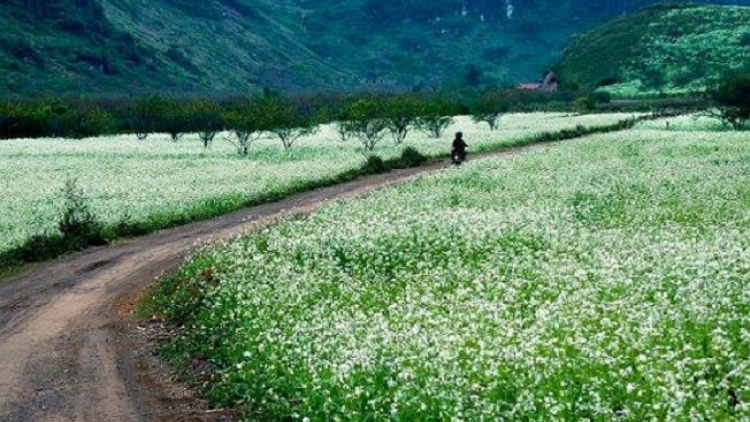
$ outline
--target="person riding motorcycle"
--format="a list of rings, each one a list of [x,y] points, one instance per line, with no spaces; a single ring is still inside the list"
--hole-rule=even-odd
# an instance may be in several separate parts
[[[452,143],[451,153],[451,157],[454,163],[458,164],[462,162],[466,159],[466,149],[468,146],[463,139],[463,132],[457,132],[454,139]]]

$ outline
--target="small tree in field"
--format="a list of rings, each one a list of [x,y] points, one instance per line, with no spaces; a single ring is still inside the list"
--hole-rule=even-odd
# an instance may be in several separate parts
[[[232,136],[224,139],[233,145],[240,156],[247,156],[249,153],[249,149],[254,142],[261,138],[265,126],[263,121],[264,117],[261,107],[256,99],[249,102],[235,110],[225,112],[223,116],[224,126],[232,132]]]
[[[482,94],[477,100],[472,110],[472,119],[478,123],[487,123],[493,132],[498,126],[499,122],[502,115],[506,113],[510,108],[509,103],[509,95],[505,93],[492,91]]]
[[[149,133],[160,132],[166,132],[174,142],[180,140],[186,132],[190,130],[192,122],[189,110],[184,101],[180,99],[168,98],[159,98],[153,97],[142,100],[136,102],[131,112],[130,121],[131,130],[135,132],[139,139],[145,139]]]
[[[168,106],[165,101],[154,97],[137,100],[133,103],[128,110],[127,124],[132,132],[136,134],[137,139],[141,140],[145,140],[149,134],[159,130],[159,122]]]
[[[433,98],[425,101],[421,105],[418,118],[416,123],[418,128],[430,137],[437,139],[441,138],[444,132],[454,121],[453,116],[456,111],[452,103],[445,99],[441,98]]]
[[[352,135],[354,130],[353,125],[350,121],[346,120],[339,120],[333,124],[333,128],[338,135],[340,140],[343,142],[347,142]],[[344,119],[344,117],[341,118]]]
[[[315,119],[319,125],[330,123],[330,128],[338,135],[338,139],[345,143],[350,139],[352,131],[351,130],[350,124],[347,120],[344,104],[333,104],[328,104],[314,108]],[[336,101],[337,99],[332,100]]]
[[[382,100],[383,106],[384,122],[387,129],[398,146],[404,141],[410,130],[416,122],[419,115],[419,102],[414,96],[396,96]]]
[[[215,101],[209,100],[200,100],[189,104],[187,113],[190,117],[190,126],[197,131],[200,139],[206,149],[211,145],[218,131],[223,130],[223,120],[221,114],[221,108]]]
[[[190,127],[191,123],[188,109],[183,101],[175,99],[165,100],[160,110],[161,114],[159,124],[165,132],[169,134],[172,141],[175,142],[179,141],[183,137],[185,133],[190,131]]]
[[[290,149],[299,138],[314,134],[317,130],[317,121],[312,116],[302,112],[291,102],[279,96],[268,96],[260,100],[259,104],[264,115],[264,121],[265,129],[274,134],[281,142],[285,149]]]
[[[367,151],[372,151],[379,142],[384,138],[387,133],[388,126],[384,114],[383,105],[376,97],[369,97],[356,100],[346,106],[346,120],[351,131],[351,135],[359,140]]]
[[[572,105],[576,113],[580,115],[589,114],[594,112],[596,108],[596,99],[591,95],[586,95],[578,98],[574,100]]]
[[[730,75],[724,78],[718,85],[708,92],[708,96],[713,107],[707,111],[708,114],[719,119],[723,124],[732,126],[735,130],[739,130],[743,129],[750,118],[750,74],[741,74],[740,73]]]

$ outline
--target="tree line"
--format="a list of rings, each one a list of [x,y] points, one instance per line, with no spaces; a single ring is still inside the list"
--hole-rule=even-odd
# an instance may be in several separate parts
[[[456,115],[470,115],[476,122],[486,124],[492,130],[498,129],[503,114],[512,112],[557,111],[588,113],[604,108],[608,111],[618,111],[619,105],[604,94],[584,94],[573,92],[549,93],[511,89],[495,89],[481,92],[463,93],[429,93],[327,94],[286,96],[271,92],[242,97],[210,98],[161,97],[94,99],[65,99],[22,101],[0,101],[0,139],[53,137],[80,138],[109,135],[131,134],[143,140],[156,133],[166,133],[175,143],[188,133],[197,133],[205,148],[209,148],[218,135],[233,144],[240,155],[247,155],[253,142],[263,137],[277,138],[285,149],[292,148],[301,137],[314,133],[321,124],[331,124],[342,141],[359,141],[365,149],[372,150],[387,137],[400,145],[411,131],[421,131],[433,138],[442,137]],[[748,77],[739,77],[728,80],[710,95],[707,103],[715,110],[724,110],[723,115],[740,120],[739,126],[743,126],[749,112],[736,104],[746,97],[743,82]],[[626,104],[627,111],[652,111],[632,109],[633,104]],[[670,107],[680,106],[680,102],[668,103]]]
[[[343,140],[359,139],[368,149],[390,134],[399,144],[410,130],[420,130],[439,138],[455,114],[471,114],[494,129],[501,114],[510,111],[564,109],[570,106],[572,99],[562,94],[525,92],[508,89],[467,95],[398,93],[394,94],[334,94],[299,96],[288,96],[272,93],[230,98],[193,98],[165,97],[98,99],[64,99],[21,101],[0,101],[0,139],[54,137],[77,138],[117,134],[132,134],[143,140],[153,133],[168,133],[173,141],[179,141],[185,133],[198,133],[205,146],[209,148],[217,133],[230,132],[238,150],[242,150],[257,137],[271,135],[277,137],[286,149],[292,147],[297,139],[312,132],[319,124],[334,123]]]

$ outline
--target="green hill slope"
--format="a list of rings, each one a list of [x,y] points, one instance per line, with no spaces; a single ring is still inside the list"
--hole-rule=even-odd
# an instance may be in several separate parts
[[[734,6],[660,5],[650,7],[602,26],[577,38],[567,50],[557,68],[564,84],[602,89],[618,95],[629,95],[688,92],[703,89],[727,71],[736,70],[750,70],[750,8]]]
[[[273,4],[255,0],[253,9],[228,0],[221,2],[196,2],[184,0],[149,1],[145,0],[8,0],[0,6],[0,24],[5,30],[0,36],[0,67],[4,75],[0,83],[1,95],[103,93],[133,94],[155,92],[238,92],[270,85],[280,88],[314,86],[319,88],[351,86],[353,77],[325,62],[294,38],[293,31],[265,13],[262,6]]]
[[[267,87],[289,90],[331,90],[456,87],[506,84],[539,80],[573,35],[603,20],[655,2],[651,0],[621,0],[606,2],[583,0],[337,0],[324,1],[285,0],[0,0],[0,79],[0,97],[57,94],[137,94],[158,92],[201,93],[235,93]],[[627,22],[611,26],[611,32],[624,31],[626,35],[606,34],[624,46],[613,52],[604,41],[601,52],[582,57],[595,65],[597,54],[631,57],[629,49],[635,33]],[[712,26],[715,16],[701,16],[703,8],[694,9],[696,22]],[[734,23],[732,13],[724,12],[720,18]],[[577,70],[570,73],[589,84],[590,76],[577,77]],[[660,9],[653,9],[645,15],[661,15]],[[750,0],[733,0],[748,5]]]
[[[8,93],[33,93],[90,91],[100,89],[112,89],[126,79],[132,88],[134,80],[141,79],[145,88],[168,87],[177,83],[180,69],[168,60],[159,60],[158,52],[147,49],[138,44],[132,36],[109,25],[99,4],[94,0],[47,2],[36,0],[8,0],[0,8],[0,24],[4,30],[0,36],[0,67],[3,71],[2,90]],[[159,64],[168,67],[168,72],[157,72]]]

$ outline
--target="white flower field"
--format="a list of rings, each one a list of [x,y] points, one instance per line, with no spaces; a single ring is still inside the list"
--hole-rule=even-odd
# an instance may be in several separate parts
[[[744,133],[656,130],[664,124],[657,122],[628,131],[590,137],[507,158],[478,160],[358,199],[336,202],[309,216],[286,221],[243,238],[205,250],[187,262],[179,274],[163,281],[151,304],[186,326],[183,333],[165,352],[182,364],[200,356],[217,366],[206,389],[217,405],[249,408],[252,420],[348,421],[750,421],[750,183],[750,138]],[[199,167],[189,169],[196,192],[168,190],[164,183],[147,184],[137,195],[153,195],[137,213],[148,213],[165,203],[225,193],[247,193],[241,174],[220,189],[218,179],[241,171],[229,153],[215,161],[214,176],[200,180]],[[289,184],[290,170],[319,175],[332,170],[321,159],[269,165]],[[358,155],[343,151],[330,165],[356,165]],[[467,130],[470,144],[490,135]],[[529,119],[530,127],[546,120]]]
[[[362,166],[366,157],[354,139],[343,145],[331,128],[325,125],[316,135],[302,139],[290,151],[284,151],[278,141],[262,140],[253,145],[249,157],[239,157],[230,143],[221,139],[230,134],[219,134],[211,149],[205,151],[196,135],[186,137],[178,143],[172,143],[167,135],[153,136],[141,142],[132,135],[79,140],[48,139],[0,141],[0,253],[21,245],[31,237],[55,232],[61,211],[61,189],[69,178],[76,180],[96,218],[105,224],[131,223],[152,228],[160,228],[182,221],[213,216],[237,208],[252,200],[293,191],[308,185],[335,179],[338,175]],[[521,143],[543,132],[554,132],[582,125],[587,127],[612,124],[631,116],[623,114],[595,115],[572,117],[562,114],[538,114],[509,115],[504,117],[499,131],[492,132],[466,118],[459,118],[442,140],[429,139],[421,133],[413,132],[404,143],[427,155],[447,154],[452,131],[463,130],[474,150],[486,150]],[[403,147],[396,147],[391,139],[385,139],[374,151],[385,158],[398,156]]]

